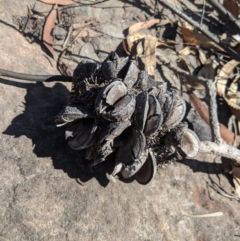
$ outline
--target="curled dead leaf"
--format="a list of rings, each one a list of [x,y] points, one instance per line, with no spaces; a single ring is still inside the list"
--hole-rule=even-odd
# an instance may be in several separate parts
[[[55,5],[51,11],[46,19],[45,24],[43,30],[43,39],[42,37],[43,43],[47,48],[50,52],[53,58],[56,60],[57,57],[55,52],[53,48],[53,35],[52,37],[51,33],[55,25],[55,22],[57,14],[57,5]]]
[[[235,60],[231,60],[228,62],[222,67],[217,76],[217,81],[216,86],[217,94],[221,96],[225,96],[227,91],[227,86],[230,75],[234,69],[240,62]]]
[[[216,44],[204,35],[197,32],[184,27],[179,28],[181,29],[182,35],[185,42],[194,45],[199,45],[206,48],[214,48],[222,51],[225,51]]]
[[[147,38],[147,41],[156,42],[155,47],[163,46],[170,47],[174,47],[175,43],[176,42],[166,41],[161,40],[154,36],[149,34],[145,34],[140,32],[138,32],[131,35],[127,36],[127,38],[123,40],[124,49],[126,53],[130,55],[131,54],[135,54],[134,51],[137,44],[142,40],[146,40]]]
[[[145,66],[145,69],[148,71],[149,75],[154,76],[154,74],[156,66],[156,62],[155,51],[156,47],[161,46],[173,47],[175,44],[175,42],[169,42],[163,41],[152,35],[139,32],[133,34],[128,36],[127,38],[123,40],[123,48],[125,52],[129,55],[136,55],[141,59]]]
[[[146,38],[144,42],[144,57],[142,59],[145,65],[145,68],[150,76],[154,76],[155,75],[156,61],[155,50],[156,46],[157,38]]]

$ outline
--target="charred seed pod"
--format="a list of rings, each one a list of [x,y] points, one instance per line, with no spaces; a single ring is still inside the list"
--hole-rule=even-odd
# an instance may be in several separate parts
[[[103,127],[99,134],[99,141],[100,145],[103,141],[112,141],[122,133],[125,129],[131,125],[131,123],[128,119],[127,121],[120,122],[116,122],[106,123]]]
[[[94,119],[85,119],[73,124],[67,129],[67,133],[69,133],[67,137],[68,141],[68,143],[72,149],[76,150],[80,150],[84,149],[93,144],[94,140],[96,136],[97,127]],[[70,134],[71,132],[71,136]]]
[[[73,122],[73,121],[85,118],[93,118],[93,114],[92,110],[87,109],[85,106],[79,105],[77,106],[67,106],[58,114],[56,118],[56,122]]]
[[[149,96],[147,91],[142,91],[144,92],[139,93],[137,97],[136,98],[136,105],[134,115],[134,123],[135,127],[142,131],[144,130],[145,125],[148,113],[149,107]]]
[[[148,156],[146,160],[140,169],[135,175],[135,177],[136,181],[143,185],[145,185],[149,183],[152,180],[156,173],[157,165],[156,160],[152,152],[150,150]]]
[[[127,89],[125,85],[120,81],[115,81],[105,87],[99,92],[95,102],[95,107],[98,114],[102,113],[102,112],[108,108],[113,108],[114,104],[120,99],[127,94]]]
[[[120,161],[119,163],[116,159],[115,164],[115,166],[112,173],[110,174],[113,176],[115,176],[122,171],[123,167],[123,165]]]
[[[80,62],[76,68],[73,73],[73,83],[78,83],[87,79],[91,78],[92,75],[96,72],[99,67],[99,66],[95,61],[89,60],[82,60],[84,61]]]
[[[142,132],[131,127],[130,127],[125,131],[124,131],[123,135],[119,136],[118,140],[116,140],[120,143],[120,147],[117,153],[117,160],[125,164],[130,165],[134,163],[134,161],[140,157],[145,147],[146,143],[145,137],[143,133]],[[113,145],[116,146],[116,143]]]
[[[143,70],[139,72],[138,79],[136,83],[136,87],[141,89],[142,90],[148,90],[148,72],[145,70]]]
[[[185,131],[184,131],[180,144],[180,146],[181,150],[185,153],[188,158],[192,158],[196,156],[198,154],[200,147],[200,142],[196,134],[192,131],[188,129]]]
[[[141,184],[145,185],[151,181],[155,174],[157,166],[163,163],[180,159],[185,157],[192,158],[197,155],[199,148],[199,142],[198,138],[193,131],[189,130],[186,123],[182,121],[185,115],[186,107],[184,100],[174,92],[167,89],[167,84],[162,82],[158,82],[151,78],[145,70],[139,70],[135,61],[125,58],[122,63],[119,63],[119,58],[115,52],[111,52],[105,61],[99,66],[95,61],[82,61],[74,71],[72,91],[70,96],[68,105],[60,112],[56,118],[56,122],[67,126],[65,136],[71,148],[75,150],[84,150],[81,152],[92,165],[98,164],[106,160],[111,160],[111,169],[108,173],[114,176],[120,173],[125,179],[133,177]]]
[[[135,161],[132,165],[123,165],[121,175],[122,173],[123,178],[127,179],[135,175],[144,164],[147,158],[148,152],[146,151],[141,154],[140,158]]]
[[[139,71],[136,65],[136,62],[134,61],[127,61],[124,66],[120,69],[118,74],[118,78],[122,79],[122,80],[128,88],[132,88],[132,87],[136,82],[138,78],[138,73]]]
[[[160,104],[159,103],[154,95],[149,95],[149,108],[146,121],[144,132],[146,136],[149,136],[158,130],[161,124],[162,124],[163,118]]]
[[[186,105],[184,100],[179,97],[181,96],[175,95],[174,96],[172,107],[167,119],[165,121],[163,125],[163,128],[167,129],[171,129],[178,125],[182,120],[186,112]]]
[[[111,52],[105,61],[103,62],[102,67],[102,73],[103,77],[107,80],[111,80],[117,78],[117,76],[118,70],[117,72],[118,64],[118,56],[115,52]]]
[[[135,109],[136,102],[135,95],[133,94],[127,94],[116,102],[113,106],[110,107],[105,109],[101,114],[104,119],[111,121],[125,121],[129,119],[133,113]]]

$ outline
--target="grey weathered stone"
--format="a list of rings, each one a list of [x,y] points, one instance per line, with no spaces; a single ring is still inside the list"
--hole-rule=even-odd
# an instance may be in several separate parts
[[[91,172],[86,169],[86,165],[78,164],[82,153],[72,151],[64,139],[64,128],[56,128],[53,120],[65,104],[71,84],[53,83],[38,83],[14,80],[1,77],[0,82],[0,191],[0,240],[9,240],[13,241],[24,240],[56,240],[60,241],[99,240],[215,240],[221,241],[237,239],[240,234],[240,215],[238,211],[239,206],[237,202],[226,199],[207,187],[207,183],[211,183],[211,178],[230,194],[233,188],[226,177],[222,173],[219,161],[214,163],[214,157],[209,155],[197,156],[200,161],[194,160],[186,160],[176,165],[172,164],[165,170],[159,170],[152,182],[146,186],[141,186],[135,181],[128,183],[119,180],[115,183],[109,182],[104,175],[105,166]],[[0,66],[5,69],[34,74],[57,74],[56,68],[51,66],[38,44],[30,44],[16,30],[10,27],[12,14],[25,15],[27,3],[35,3],[29,0],[19,1],[10,4],[8,0],[2,0],[0,10],[0,20],[6,23],[0,22],[1,29],[0,34]],[[184,215],[203,214],[209,213],[222,211],[225,216],[209,218],[191,218]],[[120,43],[119,39],[114,41],[110,47],[108,45],[111,40],[103,41],[105,37],[101,37],[101,46],[105,45],[104,50],[113,50],[113,43]],[[114,25],[121,20],[122,16],[115,10],[114,17],[109,24]],[[120,32],[124,29],[115,29]]]

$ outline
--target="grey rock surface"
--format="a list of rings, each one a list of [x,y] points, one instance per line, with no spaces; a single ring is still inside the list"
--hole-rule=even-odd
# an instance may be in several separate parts
[[[106,164],[91,172],[87,168],[86,163],[81,162],[81,153],[73,151],[66,144],[64,138],[64,127],[56,128],[53,119],[60,111],[65,104],[71,84],[56,83],[39,83],[16,80],[0,77],[0,227],[0,241],[39,240],[77,241],[82,240],[175,240],[182,241],[187,240],[200,241],[217,240],[221,241],[234,240],[240,236],[240,221],[239,205],[236,201],[227,199],[218,194],[207,185],[213,181],[219,184],[222,188],[230,193],[234,190],[232,184],[223,173],[220,160],[210,155],[199,155],[197,160],[185,160],[179,163],[169,165],[167,169],[160,169],[152,182],[146,186],[139,185],[136,181],[126,182],[119,180],[115,183],[108,180],[106,176]],[[26,14],[26,5],[35,2],[28,0],[12,2],[1,0],[0,9],[0,66],[4,69],[33,74],[57,74],[56,66],[52,67],[38,44],[29,44],[20,33],[12,27],[12,15]],[[128,20],[126,25],[121,25],[122,13],[132,17],[132,11],[143,15],[142,11],[130,1],[115,1],[116,9],[104,10],[107,14],[111,12],[112,19],[108,21],[109,29],[103,23],[102,31],[115,29],[115,37],[122,37],[123,30],[132,23]],[[96,40],[100,49],[108,52],[117,48],[121,41],[117,38],[112,39],[105,36]],[[208,218],[192,218],[187,215],[205,214],[223,211],[224,216]],[[99,9],[86,7],[94,15]],[[84,53],[89,54],[94,51],[90,50]],[[103,6],[108,6],[106,1]],[[102,19],[107,20],[103,15]]]

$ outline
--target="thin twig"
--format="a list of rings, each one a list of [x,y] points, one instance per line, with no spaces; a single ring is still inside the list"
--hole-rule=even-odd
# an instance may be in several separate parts
[[[69,29],[68,33],[63,45],[63,49],[66,47],[67,43],[68,42],[71,35],[72,34],[73,26],[71,25]]]
[[[55,76],[49,75],[37,75],[25,74],[11,71],[0,69],[0,76],[8,77],[16,79],[20,79],[24,80],[40,82],[51,82],[55,81],[70,82],[72,81],[72,77],[60,75]]]
[[[223,216],[223,213],[221,212],[217,212],[215,213],[204,214],[196,215],[183,215],[185,216],[193,218],[201,218],[212,217]]]
[[[240,163],[240,150],[223,142],[219,144],[212,142],[206,141],[204,141],[200,143],[200,152],[207,153],[209,153],[217,155],[228,158],[232,160],[234,160],[238,163]]]
[[[200,25],[201,27],[203,22],[205,11],[205,0],[203,0],[203,5],[201,17],[200,21]]]
[[[160,4],[161,3],[170,9],[176,14],[192,25],[193,27],[197,29],[218,45],[223,49],[233,58],[239,61],[240,61],[240,56],[235,50],[230,47],[228,47],[225,43],[221,42],[219,38],[215,36],[207,30],[201,27],[198,23],[194,21],[181,11],[175,7],[168,3],[168,1],[164,0],[159,0]]]
[[[237,29],[240,30],[240,23],[226,8],[221,4],[217,1],[215,0],[207,0],[208,2],[212,4],[215,9],[220,13],[228,18],[230,22],[234,24]]]

